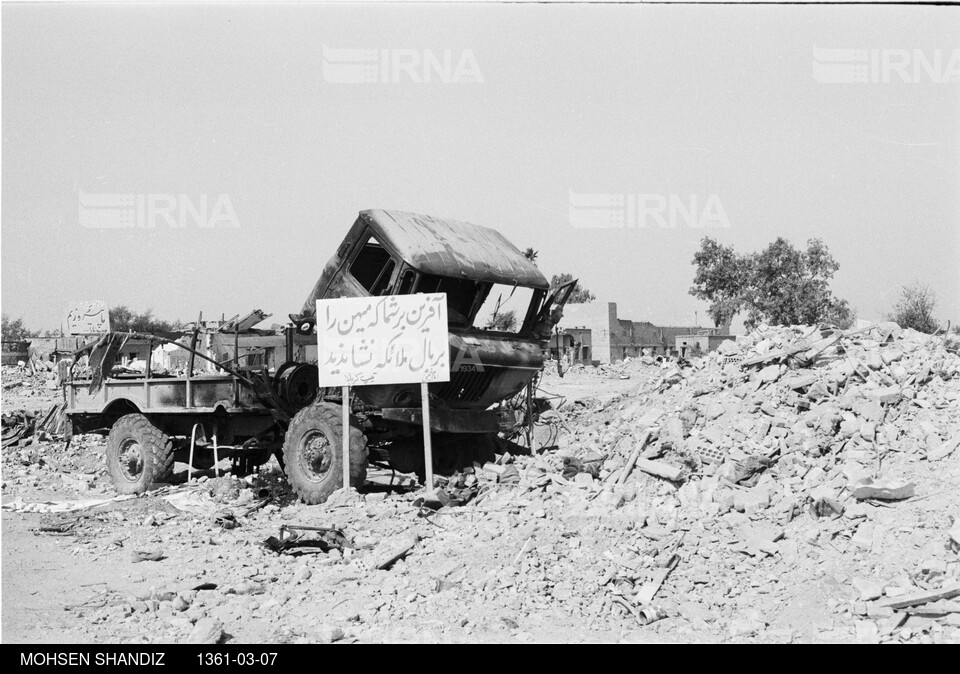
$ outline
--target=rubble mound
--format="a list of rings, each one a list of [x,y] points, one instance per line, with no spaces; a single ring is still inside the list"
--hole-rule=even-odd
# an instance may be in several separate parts
[[[643,623],[654,602],[649,589],[680,558],[674,589],[655,595],[673,611],[698,615],[739,604],[744,612],[728,621],[728,634],[736,639],[770,631],[771,617],[753,615],[755,607],[734,598],[752,588],[796,594],[783,583],[790,575],[813,584],[803,573],[805,565],[843,558],[852,563],[865,551],[891,566],[872,597],[853,591],[856,632],[833,638],[875,641],[943,634],[944,626],[957,639],[956,613],[942,612],[934,617],[916,618],[892,610],[896,597],[926,592],[928,602],[953,596],[960,577],[957,487],[931,482],[931,474],[955,478],[960,434],[960,359],[956,337],[926,335],[885,322],[867,329],[849,332],[815,326],[763,326],[684,366],[664,361],[658,376],[627,394],[568,410],[555,457],[531,457],[534,466],[553,478],[573,461],[603,461],[598,477],[576,474],[573,483],[586,489],[584,513],[608,523],[626,519],[620,535],[647,543],[622,544],[607,584],[614,609]],[[925,500],[943,506],[921,547],[883,557],[895,528],[916,515],[910,504]]]
[[[951,336],[920,334],[885,322],[861,331],[843,331],[817,326],[763,326],[693,361],[635,358],[597,370],[573,368],[562,378],[545,370],[532,448],[521,433],[501,446],[494,463],[475,464],[424,491],[411,476],[372,466],[363,490],[338,491],[322,506],[298,504],[274,465],[242,480],[226,476],[169,487],[136,497],[114,497],[105,480],[100,437],[77,436],[69,447],[36,434],[15,439],[4,451],[4,533],[32,523],[46,554],[67,554],[86,584],[97,569],[117,569],[93,598],[89,588],[68,587],[70,638],[87,642],[115,638],[146,642],[235,640],[241,642],[296,641],[699,641],[960,643],[960,341]],[[85,499],[71,504],[30,503],[48,485]],[[10,415],[11,424],[30,423],[26,416]]]

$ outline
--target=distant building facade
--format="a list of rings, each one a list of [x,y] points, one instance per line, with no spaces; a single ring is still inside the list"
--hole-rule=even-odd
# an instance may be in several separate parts
[[[2,341],[2,365],[16,365],[21,361],[27,361],[29,354],[29,341],[23,340],[18,340],[14,341]]]
[[[584,363],[608,363],[642,355],[646,352],[655,355],[678,355],[677,337],[694,335],[717,336],[728,331],[720,328],[705,328],[698,326],[658,326],[646,321],[634,321],[618,318],[616,302],[595,301],[587,303],[568,304],[563,308],[564,315],[559,325],[560,341],[555,334],[551,342],[551,357],[566,356],[571,362]]]
[[[722,342],[735,339],[735,335],[705,334],[689,334],[676,336],[676,350],[679,356],[686,358],[692,358],[717,349]]]

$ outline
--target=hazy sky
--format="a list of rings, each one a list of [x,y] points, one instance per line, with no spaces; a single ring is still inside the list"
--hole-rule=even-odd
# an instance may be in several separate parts
[[[809,6],[360,6],[2,5],[2,310],[36,328],[58,327],[67,301],[103,299],[183,320],[264,309],[277,320],[298,309],[359,210],[390,207],[495,226],[520,248],[535,247],[544,273],[572,272],[601,298],[618,302],[621,317],[667,324],[707,323],[704,304],[688,295],[699,238],[708,233],[743,250],[758,250],[782,234],[797,245],[821,236],[841,265],[833,286],[865,319],[879,316],[893,303],[900,285],[918,277],[936,289],[941,319],[960,319],[960,76],[942,83],[908,66],[913,82],[821,83],[814,78],[814,49],[906,50],[910,59],[942,57],[941,75],[960,43],[960,9],[947,7]],[[581,229],[570,224],[570,194],[640,194],[718,199],[730,228],[704,230],[682,222],[673,228]],[[186,195],[193,205],[227,195],[239,228],[203,229],[190,222],[183,228],[89,229],[79,222],[79,193]],[[407,50],[459,60],[468,51],[483,82],[414,83],[401,72],[398,81],[353,84],[325,81],[323,48]]]

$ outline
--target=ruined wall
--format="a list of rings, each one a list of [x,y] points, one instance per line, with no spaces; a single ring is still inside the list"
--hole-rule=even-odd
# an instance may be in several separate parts
[[[610,302],[595,301],[587,303],[568,304],[563,308],[564,316],[559,325],[561,330],[572,328],[585,328],[590,330],[591,360],[603,363],[608,363],[612,361],[611,343],[621,339],[620,335],[621,329],[616,317],[617,313],[616,303]],[[613,359],[619,358],[613,355]]]
[[[257,368],[265,366],[270,369],[275,369],[284,363],[286,358],[285,337],[281,335],[240,334],[238,338],[239,355],[241,366]],[[317,363],[316,335],[294,335],[294,360],[300,362]],[[234,336],[226,333],[210,333],[208,349],[221,361],[232,360],[234,352]]]
[[[591,331],[591,360],[603,363],[615,362],[627,357],[639,357],[644,349],[650,349],[656,354],[676,353],[676,336],[702,333],[715,335],[721,331],[717,328],[706,328],[695,326],[659,326],[647,321],[635,321],[617,318],[617,304],[613,302],[594,301],[589,303],[567,305],[564,309],[564,316],[559,325],[561,330],[571,331],[576,328],[585,328]]]
[[[705,328],[697,326],[657,326],[648,322],[635,322],[634,327],[635,335],[641,348],[654,348],[658,353],[673,352],[677,351],[677,338],[692,335],[716,335],[720,332],[719,328]],[[706,351],[710,340],[703,340],[701,346]]]
[[[50,337],[39,337],[29,339],[29,355],[30,359],[47,361],[52,359],[67,358],[71,357],[73,352],[81,347],[87,340],[81,337],[62,337],[58,338]]]

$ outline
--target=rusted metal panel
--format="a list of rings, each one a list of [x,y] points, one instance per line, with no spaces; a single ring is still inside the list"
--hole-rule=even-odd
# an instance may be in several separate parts
[[[545,289],[549,287],[549,283],[542,273],[515,246],[496,230],[464,222],[399,211],[368,210],[360,212],[360,217],[370,225],[382,243],[393,249],[406,262],[423,273],[497,283]]]
[[[161,411],[167,413],[213,412],[219,405],[231,410],[255,411],[264,408],[253,391],[246,387],[241,387],[241,398],[239,407],[232,405],[233,391],[233,378],[228,376],[211,376],[193,377],[193,402],[189,407],[186,403],[186,379],[161,377],[147,379],[140,377],[106,380],[103,385],[103,394],[92,395],[87,390],[87,381],[69,382],[71,403],[68,407],[68,414],[83,413],[102,413],[106,408],[119,399],[130,402],[142,412]]]
[[[468,433],[494,433],[500,430],[501,418],[497,410],[458,410],[430,405],[430,428],[435,432]],[[422,407],[413,408],[386,408],[381,411],[385,419],[413,425],[422,425]]]

